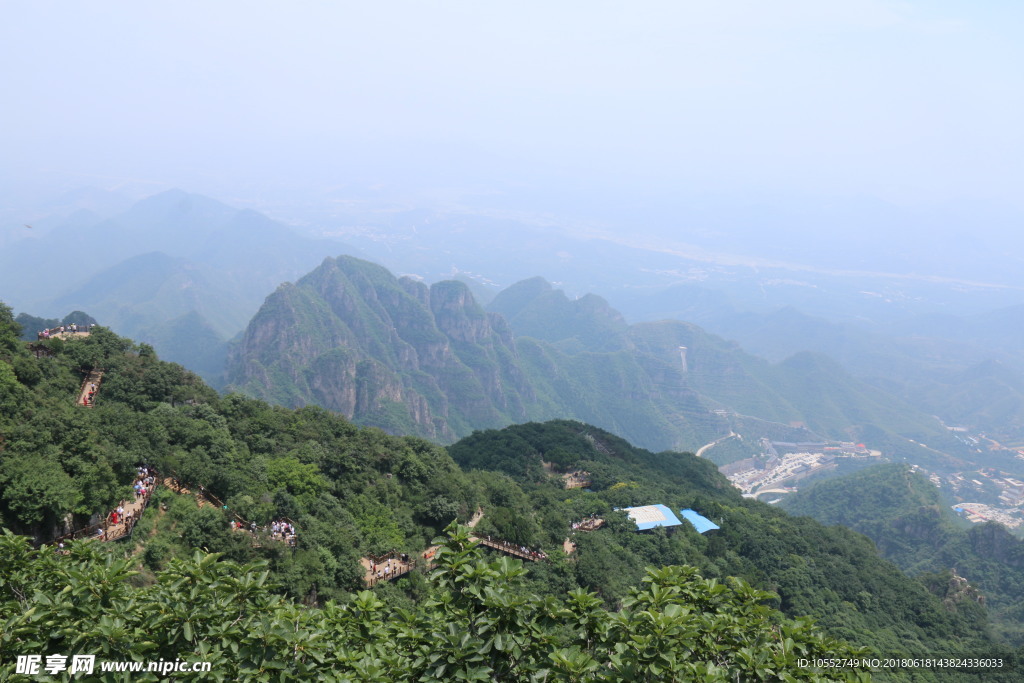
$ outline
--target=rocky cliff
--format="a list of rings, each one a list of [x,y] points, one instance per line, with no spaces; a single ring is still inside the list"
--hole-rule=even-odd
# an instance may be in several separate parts
[[[652,450],[692,450],[742,427],[736,413],[773,421],[783,429],[788,422],[801,422],[827,436],[842,436],[866,420],[884,430],[893,415],[913,414],[881,393],[861,386],[833,363],[810,357],[772,365],[689,323],[670,321],[629,325],[602,298],[590,295],[571,300],[538,277],[512,286],[493,300],[490,312],[480,307],[465,284],[449,280],[428,286],[410,277],[398,278],[380,266],[350,257],[331,258],[294,284],[283,285],[268,298],[229,355],[228,384],[244,392],[288,406],[316,403],[363,423],[396,433],[415,434],[446,442],[481,429],[534,420],[573,418],[600,426]],[[932,429],[930,417],[914,415],[908,421],[913,433]],[[742,443],[755,444],[763,434],[750,433]],[[930,433],[928,443],[941,443],[945,434]]]
[[[249,393],[291,406],[314,402],[362,423],[447,441],[476,426],[498,426],[527,418],[523,405],[534,399],[531,389],[520,371],[511,332],[502,318],[481,310],[463,283],[443,282],[430,287],[409,278],[397,278],[382,267],[350,257],[327,258],[321,266],[295,284],[285,284],[268,297],[229,359],[229,383]]]

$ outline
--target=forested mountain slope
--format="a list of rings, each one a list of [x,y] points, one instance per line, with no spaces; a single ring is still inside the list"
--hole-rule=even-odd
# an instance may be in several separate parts
[[[401,681],[491,680],[579,682],[656,680],[670,682],[698,680],[721,683],[738,680],[867,681],[868,665],[839,663],[868,653],[818,633],[807,620],[791,620],[761,603],[772,597],[734,578],[726,585],[699,577],[691,567],[649,569],[644,587],[632,591],[623,609],[609,611],[594,594],[576,590],[561,599],[527,592],[521,562],[485,560],[463,530],[453,529],[437,553],[437,567],[417,591],[423,599],[397,610],[367,590],[347,601],[312,609],[276,595],[262,563],[242,565],[198,552],[189,560],[173,562],[140,587],[127,559],[116,558],[85,542],[56,554],[49,547],[33,553],[22,538],[0,536],[0,579],[7,590],[0,592],[0,675],[6,680],[33,680],[35,672],[23,663],[26,650],[60,670],[69,653],[90,653],[89,681],[124,681],[118,663],[158,664],[158,673],[236,681],[346,680]]]
[[[450,281],[427,286],[407,277],[398,279],[379,266],[347,256],[328,260],[307,276],[272,293],[229,358],[228,383],[246,393],[289,406],[317,404],[342,413],[363,424],[449,441],[479,429],[526,421],[570,417],[601,426],[648,448],[695,448],[741,428],[730,412],[782,423],[799,423],[825,437],[862,441],[869,435],[884,443],[888,455],[921,455],[905,436],[957,455],[963,448],[936,421],[883,392],[856,381],[826,357],[803,353],[774,366],[690,324],[673,320],[627,326],[620,315],[599,297],[589,295],[573,301],[538,278],[515,285],[497,296],[485,313],[464,284]],[[763,434],[748,433],[747,443],[754,444]]]
[[[230,356],[228,378],[232,386],[289,406],[316,403],[352,417],[358,422],[449,441],[479,428],[568,415],[609,426],[645,444],[695,442],[726,427],[694,395],[678,383],[678,372],[666,378],[653,376],[629,353],[570,356],[539,340],[516,341],[503,317],[480,309],[465,284],[448,280],[428,287],[409,278],[398,279],[379,266],[348,257],[332,258],[294,285],[283,286],[269,297]]]
[[[389,643],[376,664],[390,671],[421,671],[416,648],[440,638],[438,620],[458,633],[479,599],[459,588],[474,581],[509,606],[507,630],[525,628],[535,636],[546,617],[542,601],[581,588],[593,593],[569,599],[599,624],[601,604],[612,610],[648,599],[632,591],[644,579],[644,565],[688,564],[696,568],[650,576],[652,584],[686,585],[705,616],[694,628],[712,633],[729,622],[717,622],[716,610],[738,610],[775,624],[782,616],[743,605],[766,598],[736,585],[732,595],[708,585],[721,607],[712,607],[692,577],[696,571],[720,583],[732,574],[760,588],[779,592],[768,602],[788,616],[813,615],[829,635],[885,653],[965,652],[1013,655],[988,637],[983,608],[969,603],[947,604],[876,556],[866,540],[844,529],[830,529],[739,497],[711,463],[679,453],[650,454],[594,426],[565,421],[480,432],[452,446],[452,457],[426,441],[358,427],[321,409],[286,410],[237,395],[219,397],[198,378],[99,327],[86,339],[48,341],[41,357],[27,352],[7,309],[0,309],[0,519],[4,525],[44,541],[127,498],[135,467],[142,462],[196,484],[226,503],[227,509],[205,506],[161,486],[127,543],[105,544],[108,560],[76,547],[67,561],[51,554],[33,556],[9,543],[0,559],[4,581],[51,591],[54,582],[96,582],[131,628],[153,631],[162,652],[190,651],[220,622],[222,600],[234,600],[252,629],[223,636],[256,647],[276,622],[297,610],[288,600],[322,603],[333,597],[384,624],[397,625],[394,607],[415,609],[415,630],[375,629],[366,644]],[[350,597],[365,577],[357,557],[389,550],[418,554],[452,518],[466,519],[478,508],[484,512],[476,532],[548,552],[548,561],[531,563],[526,574],[506,562],[485,563],[466,555],[465,538],[439,559],[444,569],[428,582],[419,574],[377,590],[382,602],[371,596]],[[662,661],[659,671],[697,661],[719,663],[730,674],[747,666],[792,666],[796,652],[832,647],[800,626],[785,626],[799,647],[774,654],[774,640],[759,641],[764,622],[740,629],[758,655],[741,666],[733,656],[743,645],[723,633],[718,652]],[[614,653],[622,632],[601,628],[602,638],[551,662],[556,640],[534,641],[522,663],[544,661],[556,673],[578,665],[593,673],[564,680],[603,680],[593,671],[608,669],[609,680],[626,680],[633,654],[592,668],[587,659]],[[705,538],[688,528],[639,534],[615,507],[653,502],[695,508],[723,523],[721,532]],[[300,530],[295,548],[269,541],[254,546],[247,533],[227,529],[233,514],[260,524],[287,516]],[[13,647],[45,632],[21,616],[30,605],[4,592],[3,617],[10,621],[0,647]],[[92,601],[60,624],[60,634],[84,646],[103,634],[92,626],[104,612]],[[330,607],[303,616],[346,642],[363,617]],[[74,403],[82,373],[96,366],[106,370],[93,410]],[[188,559],[196,547],[218,552],[231,562],[266,562],[270,584],[244,567]],[[573,554],[561,553],[572,522],[591,514],[606,518],[607,527],[577,537]],[[156,601],[188,615],[189,631],[174,630],[141,606]],[[583,468],[593,473],[591,490],[565,489],[556,471]],[[450,645],[464,657],[479,645],[507,651],[471,626],[472,641]],[[440,611],[434,598],[454,589],[466,605]],[[198,587],[202,606],[176,591],[182,576]],[[125,571],[132,565],[142,570],[133,598]],[[478,653],[466,661],[485,667],[508,666]],[[233,597],[218,588],[228,573],[241,593]],[[223,644],[216,649],[227,668],[240,665]],[[128,643],[113,641],[111,652],[133,651]],[[681,641],[675,641],[651,652],[675,652]],[[50,613],[48,603],[34,602],[40,615]],[[274,583],[287,602],[268,593]],[[351,653],[346,668],[366,655]],[[39,650],[64,647],[59,639]],[[130,552],[130,564],[116,558]]]
[[[765,314],[737,310],[725,295],[692,285],[671,288],[649,297],[648,305],[660,300],[662,305],[652,310],[643,309],[643,300],[625,302],[640,304],[640,318],[654,315],[691,321],[714,333],[739,342],[745,350],[776,363],[802,351],[822,353],[840,362],[854,377],[897,396],[926,413],[940,416],[947,424],[968,427],[972,433],[984,432],[1002,442],[1020,443],[1024,429],[1024,357],[1022,306],[1011,306],[984,313],[962,315],[944,314],[908,314],[891,321],[858,316],[842,316],[832,320],[809,315],[788,304]]]
[[[161,487],[128,542],[105,544],[113,556],[127,551],[144,573],[136,583],[155,587],[138,599],[172,601],[173,610],[192,610],[193,635],[175,636],[161,648],[178,646],[215,627],[217,617],[173,592],[176,578],[187,574],[216,594],[218,569],[186,560],[197,547],[221,553],[233,562],[265,561],[278,590],[289,599],[320,603],[332,597],[347,602],[363,582],[358,557],[390,550],[418,554],[452,518],[465,520],[478,508],[485,513],[476,531],[547,551],[548,561],[532,563],[520,583],[503,563],[475,571],[476,580],[501,584],[521,619],[542,619],[529,595],[554,596],[579,587],[593,592],[591,611],[603,603],[611,609],[632,605],[631,590],[640,583],[647,565],[689,564],[708,578],[740,577],[759,588],[779,592],[769,603],[790,616],[813,615],[830,635],[886,653],[962,652],[1012,655],[989,638],[983,609],[967,604],[948,605],[877,557],[866,539],[741,498],[709,462],[681,453],[649,453],[593,426],[565,421],[480,432],[450,448],[453,457],[470,469],[460,468],[444,450],[417,438],[387,436],[378,430],[358,427],[317,407],[288,410],[236,395],[220,397],[179,366],[159,361],[148,347],[134,345],[99,327],[87,338],[47,341],[48,355],[29,355],[7,310],[0,310],[0,517],[3,525],[45,540],[132,495],[127,488],[141,462],[193,483],[226,503],[227,509],[196,506],[194,499]],[[24,551],[13,549],[0,562],[7,575],[45,587],[48,581],[97,581],[126,601],[124,563],[97,561],[85,550],[72,551],[78,578],[67,578],[59,565],[29,572],[31,558],[9,564]],[[722,532],[706,538],[688,529],[640,534],[613,508],[653,502],[694,508],[722,523]],[[415,572],[403,584],[380,586],[376,612],[414,605],[421,623],[438,620],[431,597],[451,586],[442,574],[427,583]],[[286,516],[300,531],[295,548],[271,541],[253,546],[249,534],[229,531],[227,522],[236,514],[261,525]],[[106,368],[95,409],[76,406],[73,400],[85,369]],[[573,522],[589,514],[608,519],[606,528],[576,537],[576,550],[568,556],[560,550]],[[268,619],[292,609],[254,586],[246,592]],[[583,467],[592,473],[591,491],[565,489],[557,472]],[[5,593],[5,618],[18,618],[15,634],[35,633],[19,616],[26,606]],[[120,616],[149,629],[156,627],[126,602]],[[368,642],[399,635],[383,629]],[[444,618],[462,619],[459,609],[444,612]],[[798,628],[792,637],[815,647]],[[403,658],[389,666],[419,666]],[[248,570],[225,568],[239,578]],[[96,618],[94,605],[81,618]],[[667,574],[652,582],[678,581]],[[756,652],[769,653],[767,641]]]
[[[951,569],[980,591],[1002,633],[1015,642],[1024,643],[1024,611],[1020,599],[1024,586],[1024,542],[1010,534],[1002,525],[992,522],[964,529],[958,525],[950,508],[942,501],[938,491],[924,476],[901,463],[873,467],[836,479],[820,482],[785,499],[782,506],[791,513],[811,516],[824,524],[839,524],[865,534],[874,541],[882,555],[911,573],[929,572],[949,575]]]
[[[868,539],[841,527],[825,528],[808,518],[793,517],[774,507],[741,497],[708,461],[677,453],[652,454],[594,427],[574,422],[558,421],[542,424],[529,424],[476,433],[448,448],[457,462],[465,468],[499,469],[514,478],[539,507],[540,524],[554,526],[553,518],[564,524],[554,501],[571,506],[570,520],[596,515],[609,519],[609,530],[574,534],[580,553],[573,566],[577,581],[603,595],[614,595],[638,578],[639,567],[647,563],[683,563],[695,566],[706,576],[739,575],[778,594],[783,612],[813,614],[827,631],[849,641],[875,647],[913,650],[939,632],[952,634],[967,624],[984,620],[984,607],[972,601],[952,601],[943,606],[946,586],[936,586],[932,595],[921,582],[901,574],[896,567],[880,559]],[[685,524],[671,533],[660,531],[638,533],[612,509],[661,503],[673,510],[693,508],[722,527],[703,536]],[[576,489],[551,495],[552,475],[544,463],[551,463],[557,471],[587,471],[592,481],[591,490]],[[500,515],[497,509],[491,517],[509,521],[491,528],[503,538],[531,530],[520,514]]]

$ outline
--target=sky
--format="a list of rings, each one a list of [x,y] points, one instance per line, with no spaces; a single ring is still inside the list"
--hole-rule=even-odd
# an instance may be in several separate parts
[[[111,187],[129,181],[244,198],[262,193],[325,192],[336,187],[392,186],[454,188],[529,202],[607,203],[609,196],[626,197],[625,214],[641,205],[668,209],[681,197],[799,202],[871,201],[937,210],[951,202],[1024,209],[1024,72],[1023,3],[997,0],[982,2],[860,0],[493,2],[197,1],[80,3],[0,0],[0,76],[7,102],[0,110],[0,178],[12,189],[58,178]]]

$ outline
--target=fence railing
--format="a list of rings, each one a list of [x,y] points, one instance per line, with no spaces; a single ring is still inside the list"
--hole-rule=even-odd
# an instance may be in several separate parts
[[[87,526],[54,539],[51,543],[56,544],[66,541],[88,538],[111,542],[118,541],[131,537],[135,525],[147,508],[152,496],[152,489],[142,495],[142,502],[139,508],[119,520],[117,524],[112,523],[112,513],[107,513],[101,522]],[[158,473],[151,470],[150,474],[154,477],[154,487],[163,481]]]

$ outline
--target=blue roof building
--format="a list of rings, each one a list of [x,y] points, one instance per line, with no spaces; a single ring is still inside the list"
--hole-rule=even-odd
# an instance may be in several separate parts
[[[682,516],[691,523],[697,532],[702,534],[708,531],[720,529],[720,527],[695,511],[691,509],[685,509],[680,511]]]
[[[628,508],[624,508],[630,518],[636,523],[638,530],[647,530],[658,527],[672,527],[680,525],[682,523],[670,509],[663,504],[652,505]]]

